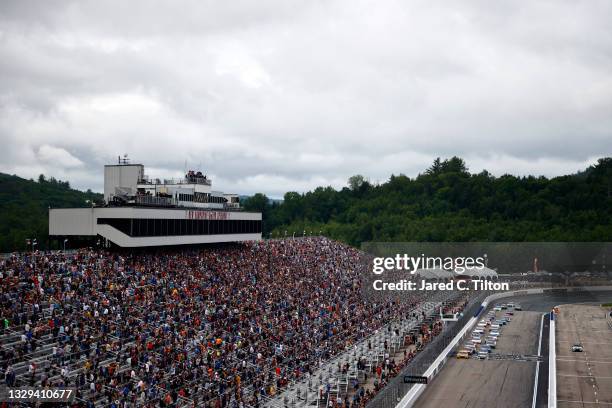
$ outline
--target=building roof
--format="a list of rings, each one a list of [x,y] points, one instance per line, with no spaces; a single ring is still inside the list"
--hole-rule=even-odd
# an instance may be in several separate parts
[[[474,278],[495,277],[499,276],[496,271],[487,267],[484,267],[480,269],[467,269],[461,273],[454,271],[450,271],[442,269],[434,268],[429,268],[419,269],[415,271],[415,275],[425,279],[451,279],[458,276],[468,276]]]
[[[464,272],[460,273],[456,272],[457,275],[469,276],[473,278],[497,277],[498,275],[496,271],[487,267],[482,267],[484,268],[474,269],[466,269]]]
[[[422,269],[415,270],[415,275],[425,279],[450,279],[454,277],[455,273],[443,269],[433,268],[426,268]]]

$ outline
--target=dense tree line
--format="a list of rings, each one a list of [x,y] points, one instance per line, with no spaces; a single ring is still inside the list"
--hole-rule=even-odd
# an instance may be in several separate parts
[[[347,187],[337,190],[331,187],[319,187],[307,193],[287,192],[282,202],[269,200],[264,194],[255,194],[241,203],[246,210],[262,211],[264,221],[264,235],[277,237],[319,233],[355,245],[370,241],[612,241],[612,158],[603,158],[581,173],[552,178],[540,177],[493,176],[485,171],[475,174],[470,173],[462,159],[455,157],[445,160],[436,159],[426,171],[414,178],[393,174],[387,182],[376,185],[359,175],[349,178]],[[102,194],[71,189],[69,183],[41,176],[35,181],[0,173],[0,252],[26,249],[26,239],[38,238],[39,248],[46,248],[48,233],[48,207],[85,207],[102,200]]]
[[[602,159],[581,173],[552,178],[504,176],[495,177],[486,171],[475,174],[470,173],[462,159],[454,157],[446,160],[437,159],[426,171],[414,178],[393,174],[387,182],[375,186],[359,174],[350,178],[346,187],[338,191],[330,187],[320,187],[304,194],[287,192],[282,203],[271,203],[265,195],[257,194],[243,201],[244,208],[264,212],[264,234],[275,236],[320,232],[330,237],[355,245],[365,241],[612,241],[612,158]]]
[[[0,174],[0,252],[7,252],[26,249],[26,239],[37,239],[38,247],[42,249],[46,248],[48,243],[48,207],[83,207],[90,206],[92,202],[102,202],[102,195],[90,191],[84,192],[71,189],[69,183],[40,175],[37,181],[23,179],[14,175]]]

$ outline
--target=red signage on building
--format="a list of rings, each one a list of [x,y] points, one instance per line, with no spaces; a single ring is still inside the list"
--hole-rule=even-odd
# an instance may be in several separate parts
[[[195,210],[188,210],[186,213],[186,218],[196,220],[228,220],[228,212],[215,211]]]

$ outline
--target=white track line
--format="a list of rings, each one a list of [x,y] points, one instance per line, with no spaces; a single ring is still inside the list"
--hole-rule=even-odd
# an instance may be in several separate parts
[[[559,377],[568,377],[587,378],[595,378],[599,380],[600,379],[612,379],[612,376],[602,376],[582,375],[578,375],[562,374],[558,374]]]
[[[587,344],[604,345],[612,345],[612,341],[608,342],[598,342],[584,341],[583,344]],[[558,340],[558,342],[563,343],[574,343],[568,340]]]
[[[592,360],[586,361],[588,360],[569,359],[561,359],[557,358],[557,361],[574,362],[594,363],[601,364],[612,364],[612,361],[602,361]]]
[[[532,401],[532,408],[536,408],[537,396],[538,383],[539,371],[540,362],[538,359],[536,366],[535,378],[534,385],[534,389]],[[542,333],[543,331],[543,320],[547,313],[545,313],[541,315],[540,329],[538,345],[538,356],[542,355],[541,354]]]

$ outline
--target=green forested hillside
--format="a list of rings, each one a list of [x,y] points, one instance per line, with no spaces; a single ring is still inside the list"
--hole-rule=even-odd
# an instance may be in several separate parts
[[[337,191],[330,187],[320,187],[304,194],[287,192],[282,202],[270,200],[263,194],[257,194],[242,201],[244,209],[263,211],[265,235],[280,236],[307,233],[319,233],[355,245],[365,241],[612,241],[612,158],[600,159],[597,164],[577,174],[552,178],[538,177],[493,176],[486,172],[471,174],[462,159],[456,157],[446,160],[437,160],[419,176],[412,178],[403,175],[393,176],[383,184],[373,185],[361,176],[350,177],[347,187]],[[26,238],[37,238],[41,249],[47,244],[49,207],[86,207],[92,201],[102,201],[102,194],[74,190],[65,182],[39,177],[38,182],[0,173],[0,253],[24,249]]]
[[[436,160],[431,167],[415,178],[410,178],[403,175],[393,176],[383,184],[373,185],[360,176],[350,177],[348,186],[339,191],[329,187],[321,187],[305,194],[286,193],[282,204],[269,204],[267,198],[259,193],[243,203],[246,208],[264,211],[265,231],[275,236],[291,235],[294,231],[301,235],[304,231],[323,234],[354,245],[367,241],[612,241],[612,158],[600,159],[597,164],[577,174],[552,178],[538,177],[493,176],[485,171],[477,174],[471,174],[462,160],[455,157],[447,160]]]
[[[27,238],[36,238],[39,243],[39,248],[46,248],[48,233],[48,207],[84,207],[89,206],[91,201],[102,201],[102,195],[90,191],[84,192],[72,189],[67,182],[58,181],[52,178],[47,180],[41,175],[37,181],[23,179],[19,177],[0,173],[0,252],[9,252],[15,250],[25,249]]]

